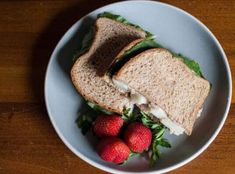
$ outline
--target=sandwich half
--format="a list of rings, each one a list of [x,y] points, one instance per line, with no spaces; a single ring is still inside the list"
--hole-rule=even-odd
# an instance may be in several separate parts
[[[165,49],[161,48],[152,48],[154,49],[149,49],[129,59],[112,77],[112,79],[115,85],[128,93],[130,102],[137,105],[143,112],[150,114],[153,118],[157,118],[160,122],[170,129],[170,132],[179,135],[184,132],[189,135],[192,133],[194,123],[201,111],[204,102],[210,91],[210,83],[190,69],[182,60],[173,56],[172,53]]]
[[[100,17],[95,21],[94,32],[95,30],[93,42],[88,51],[79,57],[78,58],[72,68],[71,73],[72,82],[80,94],[88,101],[98,105],[103,108],[116,113],[122,114],[123,109],[130,107],[129,100],[116,88],[109,82],[105,81],[103,77],[111,63],[122,49],[128,44],[133,41],[137,39],[145,38],[147,34],[144,30],[104,17]]]

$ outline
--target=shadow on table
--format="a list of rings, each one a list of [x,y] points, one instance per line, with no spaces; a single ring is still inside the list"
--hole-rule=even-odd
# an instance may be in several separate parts
[[[49,59],[56,45],[60,39],[69,28],[78,20],[83,16],[99,7],[106,5],[110,3],[115,2],[114,0],[94,1],[90,1],[86,1],[78,2],[72,6],[67,8],[55,15],[54,19],[52,20],[44,30],[38,37],[32,49],[32,65],[31,82],[35,97],[36,97],[36,102],[44,102],[44,81],[46,69]],[[71,67],[71,62],[67,63],[63,60],[61,60],[60,64],[64,64],[64,69],[65,73],[68,73],[69,69],[67,69]]]

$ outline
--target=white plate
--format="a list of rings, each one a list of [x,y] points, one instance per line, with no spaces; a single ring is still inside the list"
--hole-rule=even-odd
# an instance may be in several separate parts
[[[82,159],[96,167],[111,173],[119,173],[142,172],[151,173],[156,172],[161,173],[170,171],[187,163],[202,153],[215,138],[224,124],[229,108],[231,100],[231,73],[226,56],[221,46],[215,37],[208,29],[208,28],[194,17],[182,10],[172,6],[163,3],[148,1],[124,1],[126,2],[115,3],[98,9],[94,11],[82,18],[69,29],[59,42],[52,55],[47,70],[45,84],[45,97],[47,109],[52,123],[59,136],[69,149]],[[123,16],[133,23],[140,25],[145,29],[157,35],[157,39],[159,43],[176,52],[182,53],[187,56],[194,59],[199,63],[206,78],[212,83],[213,87],[207,100],[201,117],[196,123],[193,133],[190,137],[183,135],[178,137],[171,135],[167,135],[173,147],[167,150],[163,149],[163,153],[156,166],[150,168],[146,159],[142,158],[136,158],[123,166],[114,165],[101,160],[94,149],[94,141],[91,136],[84,137],[76,125],[75,121],[79,111],[83,106],[83,99],[76,91],[70,79],[70,71],[72,64],[72,57],[82,37],[89,26],[98,14],[105,11],[109,11]]]

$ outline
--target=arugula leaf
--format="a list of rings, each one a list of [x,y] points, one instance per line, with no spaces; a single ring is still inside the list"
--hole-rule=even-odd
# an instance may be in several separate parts
[[[97,115],[97,113],[96,112],[92,110],[89,110],[85,112],[80,115],[79,116],[77,120],[76,121],[78,128],[80,128],[82,132],[83,136],[84,135],[90,130],[95,119]]]
[[[141,30],[145,31],[147,33],[147,37],[153,36],[153,34],[149,32],[144,30],[139,26],[135,24],[131,23],[123,17],[120,15],[115,14],[108,12],[104,12],[100,14],[98,14],[98,18],[100,17],[104,17],[112,19],[125,24],[129,25]]]
[[[155,164],[157,160],[160,156],[160,152],[158,148],[158,146],[161,146],[167,148],[171,148],[171,145],[167,139],[163,138],[164,133],[166,128],[162,126],[162,128],[159,132],[159,130],[154,130],[153,132],[151,148],[150,149],[152,153],[150,159],[150,164],[151,166]]]
[[[154,135],[153,133],[153,138],[151,146],[151,148],[150,148],[152,153],[150,159],[150,165],[153,166],[156,162],[159,157],[160,159],[160,152],[158,148],[158,146],[161,146],[167,148],[171,148],[171,145],[167,139],[163,138],[163,135],[165,131],[165,128],[161,128],[163,129],[157,133],[157,131]]]
[[[167,147],[165,148],[170,148],[171,146],[168,140],[164,138],[163,137],[164,134],[166,130],[165,126],[160,123],[157,123],[152,120],[149,116],[149,115],[142,111],[140,111],[141,115],[141,120],[143,124],[151,129],[152,133],[152,142],[149,151],[151,151],[150,161],[150,165],[153,166],[156,162],[159,157],[160,159],[160,152],[158,148],[158,146]]]
[[[108,115],[111,115],[115,113],[110,111],[109,111],[93,103],[88,101],[87,103],[88,105],[89,106],[94,110],[98,112],[100,112],[104,113]]]
[[[151,151],[150,164],[150,166],[152,166],[156,163],[157,159],[161,158],[160,157],[160,152],[158,148],[157,149],[157,145],[158,145],[156,141],[153,141],[151,145],[151,149],[150,147]]]
[[[161,128],[159,132],[159,130],[154,131],[153,134],[153,139],[154,141],[158,141],[162,139],[160,138],[162,138],[164,133],[165,133],[165,129],[163,126],[162,130]]]

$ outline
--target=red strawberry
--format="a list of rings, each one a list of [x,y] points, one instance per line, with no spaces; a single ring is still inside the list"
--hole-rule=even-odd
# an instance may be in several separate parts
[[[101,139],[101,140],[98,145],[98,153],[100,157],[104,160],[108,162],[112,162],[118,164],[122,163],[127,159],[130,154],[130,150],[128,146],[121,140],[119,138],[113,137],[108,137]]]
[[[105,114],[98,116],[95,121],[93,129],[94,133],[99,137],[113,136],[117,136],[119,134],[120,130],[123,125],[124,121],[119,115],[103,115]]]
[[[128,126],[124,133],[124,139],[126,143],[131,150],[135,152],[142,152],[147,149],[150,145],[151,144],[152,134],[149,128],[148,128],[144,125],[142,123],[136,122],[134,123],[132,123],[129,125]]]

